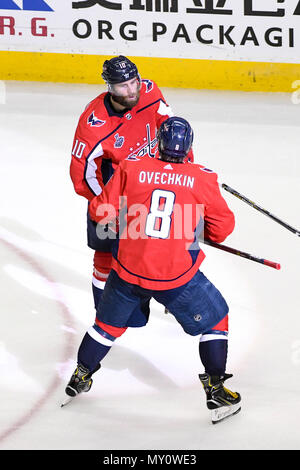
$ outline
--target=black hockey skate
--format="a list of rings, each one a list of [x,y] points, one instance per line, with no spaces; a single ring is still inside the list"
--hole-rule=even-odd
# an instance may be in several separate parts
[[[61,406],[64,406],[71,401],[71,399],[75,397],[80,393],[84,392],[88,392],[91,388],[93,381],[91,377],[96,371],[100,369],[101,365],[100,364],[92,371],[86,368],[82,364],[78,364],[75,370],[72,375],[70,380],[66,387],[65,391],[69,398],[63,402]]]
[[[225,388],[223,384],[225,380],[232,377],[232,374],[226,374],[223,376],[211,376],[205,373],[206,374],[199,374],[200,380],[206,393],[207,401],[207,406],[211,413],[212,423],[215,424],[232,415],[238,413],[241,409],[240,403],[241,397],[239,393],[230,391],[229,389]]]

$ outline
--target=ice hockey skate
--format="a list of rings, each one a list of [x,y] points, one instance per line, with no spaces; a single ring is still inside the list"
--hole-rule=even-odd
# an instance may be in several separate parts
[[[88,392],[91,388],[93,381],[91,377],[93,373],[97,371],[101,367],[99,363],[97,368],[92,371],[86,368],[82,364],[78,364],[75,370],[72,375],[70,380],[65,390],[68,397],[64,400],[60,407],[62,407],[68,404],[75,397],[79,394],[83,392]]]
[[[211,410],[211,415],[212,423],[215,424],[222,421],[226,418],[236,414],[241,410],[241,397],[239,393],[230,391],[229,389],[225,388],[223,384],[225,380],[232,377],[232,374],[226,374],[223,376],[211,376],[205,373],[206,374],[199,374],[199,378],[206,393],[208,410]]]

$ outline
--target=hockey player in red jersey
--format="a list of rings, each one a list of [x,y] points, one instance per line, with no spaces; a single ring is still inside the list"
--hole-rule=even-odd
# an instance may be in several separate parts
[[[91,375],[99,369],[101,360],[106,356],[116,338],[125,332],[137,307],[142,308],[152,298],[165,306],[189,335],[201,335],[199,351],[205,373],[199,375],[207,396],[207,407],[212,410],[212,421],[216,422],[240,410],[240,395],[225,388],[223,384],[231,375],[226,373],[227,345],[227,323],[228,307],[222,295],[199,269],[205,255],[197,242],[201,233],[210,241],[221,242],[234,230],[234,216],[220,193],[216,174],[199,165],[189,163],[186,158],[193,142],[193,132],[188,122],[182,118],[170,117],[161,125],[158,135],[159,159],[137,160],[126,160],[121,163],[101,194],[91,201],[89,211],[91,218],[98,223],[98,235],[104,239],[110,232],[103,228],[109,224],[118,235],[113,251],[112,268],[97,309],[95,324],[86,332],[78,351],[78,365],[66,388],[67,395],[74,396],[83,391],[88,391],[92,384]]]
[[[150,80],[140,78],[136,65],[124,56],[118,56],[104,62],[102,77],[107,84],[108,91],[99,95],[89,103],[80,117],[74,138],[70,171],[71,178],[76,192],[90,201],[96,196],[101,194],[104,186],[112,175],[120,162],[125,159],[130,160],[145,160],[155,157],[157,150],[157,141],[156,132],[162,122],[173,114],[156,84]],[[95,225],[87,214],[87,226],[88,246],[94,250],[94,264],[92,284],[95,307],[96,308],[102,294],[105,283],[111,267],[112,258],[111,253],[113,240],[102,240],[97,236]],[[140,325],[140,321],[146,321],[144,316],[140,318],[137,311],[137,318],[132,321],[132,326]],[[188,158],[194,158],[191,151]]]

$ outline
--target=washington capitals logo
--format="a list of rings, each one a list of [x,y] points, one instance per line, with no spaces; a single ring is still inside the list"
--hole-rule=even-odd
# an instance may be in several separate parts
[[[101,120],[95,116],[94,111],[90,115],[87,120],[87,124],[88,124],[92,127],[100,127],[105,124],[106,121],[102,120]]]
[[[152,158],[154,158],[156,153],[157,139],[155,136],[153,140],[151,138],[150,124],[148,122],[146,125],[146,135],[148,136],[143,139],[145,143],[137,150],[133,151],[132,153],[127,156],[126,160],[140,160],[140,157],[145,157],[143,156],[147,155]]]

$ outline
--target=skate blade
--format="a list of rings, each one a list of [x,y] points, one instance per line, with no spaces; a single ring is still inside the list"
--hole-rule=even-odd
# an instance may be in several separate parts
[[[229,406],[225,406],[218,408],[215,409],[211,411],[211,415],[212,423],[216,424],[222,421],[227,418],[236,414],[241,410],[241,405],[239,402],[238,404]]]
[[[60,406],[63,407],[69,404],[75,397],[68,396],[61,404]]]

